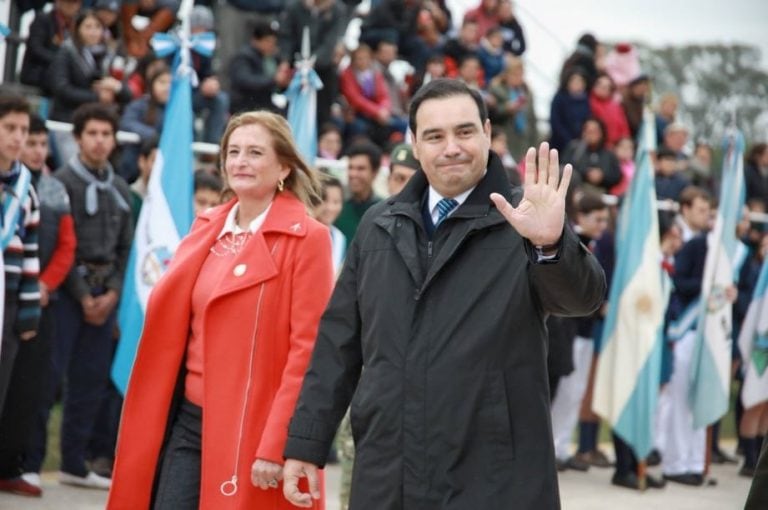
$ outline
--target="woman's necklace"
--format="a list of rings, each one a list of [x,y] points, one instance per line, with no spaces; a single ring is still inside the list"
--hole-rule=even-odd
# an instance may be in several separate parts
[[[214,255],[219,257],[234,256],[240,253],[245,245],[252,235],[249,229],[243,230],[239,225],[237,216],[235,219],[235,227],[234,232],[227,232],[225,235],[218,239],[210,249],[210,252]]]

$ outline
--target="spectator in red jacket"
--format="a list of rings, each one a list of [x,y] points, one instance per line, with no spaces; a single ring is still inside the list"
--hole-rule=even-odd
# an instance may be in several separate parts
[[[491,28],[499,27],[501,20],[499,14],[499,0],[481,0],[480,4],[473,9],[467,11],[464,16],[464,20],[471,20],[476,22],[478,26],[478,31],[475,42],[478,43]]]
[[[589,100],[590,108],[592,115],[602,121],[606,128],[605,147],[610,150],[621,138],[631,136],[627,119],[621,104],[616,98],[615,92],[616,88],[614,83],[608,74],[600,74],[594,84],[591,91]]]
[[[374,67],[371,48],[362,43],[351,55],[351,63],[342,73],[340,79],[341,92],[346,99],[354,114],[354,118],[350,124],[348,135],[352,136],[366,134],[378,143],[382,143],[396,133],[403,137],[407,126],[407,119],[393,115],[391,104],[386,84],[382,73]]]

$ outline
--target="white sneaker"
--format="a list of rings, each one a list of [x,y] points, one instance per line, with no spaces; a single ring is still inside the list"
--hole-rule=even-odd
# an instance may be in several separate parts
[[[85,477],[76,476],[70,473],[62,472],[59,473],[59,482],[62,484],[86,488],[109,490],[111,483],[111,479],[100,476],[90,470]]]
[[[39,473],[32,472],[22,473],[21,478],[32,486],[41,487],[41,478]]]

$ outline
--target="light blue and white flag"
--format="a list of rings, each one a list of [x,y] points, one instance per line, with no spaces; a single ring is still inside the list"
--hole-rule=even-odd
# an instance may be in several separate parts
[[[621,209],[616,241],[617,251],[617,263],[610,290],[608,312],[603,333],[603,347],[598,360],[592,406],[595,412],[609,422],[615,433],[631,446],[638,458],[645,458],[653,447],[654,416],[659,389],[661,362],[661,334],[665,304],[663,285],[654,174],[649,152],[655,149],[655,125],[651,114],[646,113],[636,158],[637,169]]]
[[[726,299],[725,290],[737,280],[736,261],[740,254],[739,241],[736,236],[736,228],[742,213],[745,195],[743,164],[744,140],[742,134],[735,131],[727,138],[723,165],[721,194],[714,228],[708,235],[707,242],[708,246],[705,264],[695,344],[691,364],[689,400],[694,419],[694,428],[703,427],[713,423],[727,412],[729,399],[732,350],[732,304]]]
[[[742,355],[744,380],[741,397],[744,408],[748,409],[768,400],[768,257],[763,262],[754,293],[741,329],[738,341],[739,348]]]
[[[2,23],[0,23],[0,41],[1,41],[9,36],[12,32],[8,26]]]
[[[315,58],[310,56],[309,39],[309,33],[306,27],[303,32],[302,47],[302,53],[296,63],[296,71],[285,93],[289,103],[287,119],[292,131],[299,152],[310,166],[314,165],[317,154],[317,90],[322,88],[323,84],[313,67]]]
[[[195,76],[190,64],[189,48],[196,50],[194,37],[190,39],[168,34],[160,34],[152,40],[156,53],[167,56],[175,52],[173,80],[155,163],[148,184],[148,193],[143,203],[136,227],[134,240],[129,260],[118,314],[121,336],[112,370],[112,378],[119,390],[124,394],[126,389],[142,330],[148,297],[155,284],[164,273],[181,239],[190,229],[193,219],[193,155],[191,146],[193,141],[192,82]]]

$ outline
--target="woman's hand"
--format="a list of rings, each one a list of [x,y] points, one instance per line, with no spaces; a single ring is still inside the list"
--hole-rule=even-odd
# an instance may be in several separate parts
[[[251,479],[252,483],[263,490],[275,489],[279,487],[279,482],[282,478],[283,469],[282,465],[262,459],[258,459],[252,464]]]

